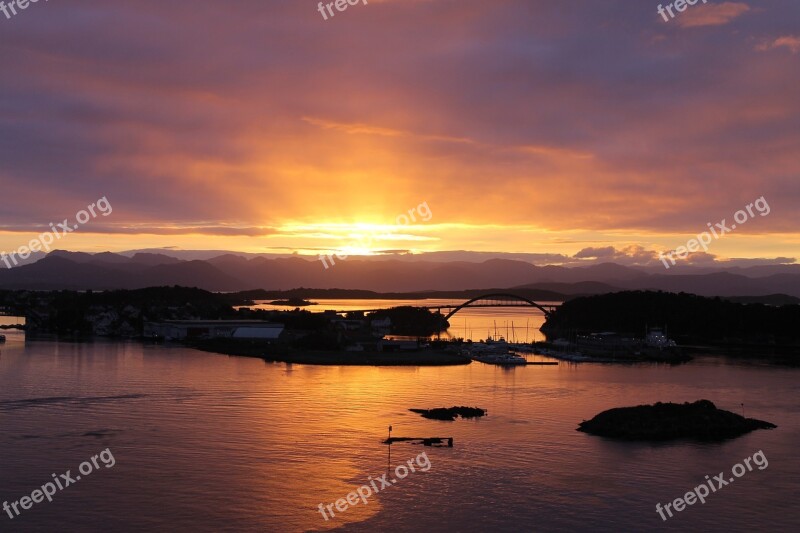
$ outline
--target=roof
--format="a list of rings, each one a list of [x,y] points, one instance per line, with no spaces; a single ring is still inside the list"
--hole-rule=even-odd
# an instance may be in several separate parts
[[[164,320],[166,321],[150,322],[156,324],[164,324],[178,326],[198,327],[209,326],[247,327],[255,326],[267,328],[283,328],[282,324],[256,320]]]
[[[277,339],[283,331],[284,327],[239,327],[234,332],[232,338],[248,338],[271,339]]]

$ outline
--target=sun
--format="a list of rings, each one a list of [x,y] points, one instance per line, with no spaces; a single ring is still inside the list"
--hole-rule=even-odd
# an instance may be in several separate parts
[[[286,240],[286,244],[300,240],[305,241],[306,246],[293,248],[301,253],[310,255],[327,254],[337,254],[343,256],[378,256],[388,252],[401,250],[407,253],[418,253],[438,240],[437,236],[429,235],[432,229],[423,223],[409,224],[400,224],[369,222],[337,222],[327,223],[316,222],[312,223],[297,223],[284,225],[270,238],[277,243],[277,239]]]

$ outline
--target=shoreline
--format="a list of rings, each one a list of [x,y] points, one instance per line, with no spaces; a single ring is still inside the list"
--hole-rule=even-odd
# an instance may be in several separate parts
[[[424,350],[405,352],[384,352],[372,351],[350,352],[339,350],[314,350],[278,349],[274,347],[247,343],[207,342],[186,343],[185,346],[209,353],[217,353],[223,355],[259,358],[266,361],[301,364],[352,366],[453,366],[470,364],[472,360],[445,350]]]
[[[403,353],[397,352],[359,352],[335,353],[327,351],[311,351],[282,355],[268,355],[263,358],[268,361],[303,364],[350,366],[454,366],[472,364],[470,360],[449,352],[432,350],[433,351]]]

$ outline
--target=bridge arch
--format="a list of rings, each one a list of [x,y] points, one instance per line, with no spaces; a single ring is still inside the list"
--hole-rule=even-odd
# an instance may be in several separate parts
[[[474,303],[483,300],[517,301],[539,309],[547,316],[550,316],[551,311],[539,304],[527,298],[517,295],[509,293],[491,293],[473,298],[451,310],[444,318],[448,320],[459,311],[470,306]]]

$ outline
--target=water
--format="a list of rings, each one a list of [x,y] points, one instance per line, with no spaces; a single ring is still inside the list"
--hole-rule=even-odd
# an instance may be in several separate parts
[[[526,306],[514,306],[505,308],[466,308],[461,310],[450,319],[450,327],[445,333],[441,334],[442,338],[458,338],[471,339],[476,341],[485,339],[489,336],[496,338],[501,336],[510,341],[527,342],[545,339],[539,330],[545,321],[544,314],[537,308]],[[310,300],[319,304],[303,308],[315,312],[321,312],[327,310],[345,311],[381,309],[396,306],[422,306],[433,307],[441,305],[459,305],[464,303],[465,299],[422,299],[406,300],[384,299],[316,299]],[[265,301],[255,301],[256,305],[250,307],[254,309],[281,310],[294,309],[290,306],[273,305]],[[540,306],[561,305],[560,301],[539,301]]]
[[[126,342],[75,343],[25,340],[21,332],[11,330],[0,354],[0,501],[16,501],[52,479],[51,473],[77,472],[80,464],[108,447],[117,464],[99,469],[12,520],[0,513],[0,531],[355,531],[635,531],[677,529],[692,531],[798,531],[800,516],[795,500],[800,488],[800,465],[796,458],[800,418],[798,370],[703,357],[683,366],[567,365],[505,369],[476,363],[468,366],[421,368],[332,367],[276,364],[173,347]],[[702,398],[729,409],[774,422],[779,429],[755,432],[722,444],[671,443],[651,444],[614,442],[575,431],[577,423],[607,408],[659,401],[688,401]],[[725,471],[760,449],[770,462],[765,470],[756,469],[663,523],[654,506],[672,501],[717,473]],[[424,450],[432,463],[429,472],[416,472],[326,523],[316,508],[321,503],[332,503],[364,484],[415,457]],[[488,409],[488,418],[451,422],[426,420],[406,409],[469,404]],[[454,448],[427,448],[405,444],[381,445],[391,423],[394,436],[454,436]]]

